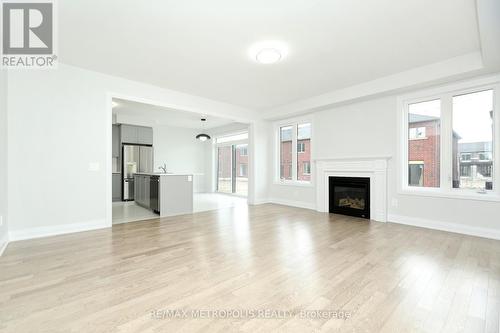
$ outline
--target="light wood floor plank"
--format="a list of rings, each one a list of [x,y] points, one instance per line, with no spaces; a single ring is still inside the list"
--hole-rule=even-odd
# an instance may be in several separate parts
[[[500,304],[500,242],[450,233],[388,223],[380,223],[343,216],[318,213],[310,210],[267,204],[247,207],[242,206],[176,217],[117,225],[113,228],[11,243],[0,260],[0,332],[11,332],[321,332],[499,332]],[[293,316],[265,319],[261,317],[182,319],[152,317],[152,310],[248,310],[293,311]],[[351,314],[349,319],[300,317],[301,310],[319,314],[316,310]]]

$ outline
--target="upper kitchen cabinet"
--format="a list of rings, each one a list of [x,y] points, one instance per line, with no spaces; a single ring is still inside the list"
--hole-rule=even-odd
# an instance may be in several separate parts
[[[120,127],[121,127],[121,142],[124,143],[138,143],[138,133],[137,126],[127,125],[122,124]]]
[[[120,155],[120,127],[117,125],[112,125],[112,156],[115,157],[119,157]]]
[[[149,127],[139,127],[137,128],[138,138],[138,143],[141,144],[148,144],[152,145],[153,143],[153,129]]]
[[[131,125],[127,125],[121,124],[121,143],[138,144],[144,144],[153,145],[153,129],[149,127],[135,126]]]

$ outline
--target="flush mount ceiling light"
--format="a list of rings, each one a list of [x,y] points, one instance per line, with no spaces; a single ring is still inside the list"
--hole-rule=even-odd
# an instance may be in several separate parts
[[[209,140],[212,138],[207,134],[201,133],[197,135],[196,138],[197,139],[204,142],[205,141]],[[206,118],[201,118],[202,126],[203,128],[204,126],[205,121],[206,123]]]
[[[249,53],[251,59],[262,64],[272,64],[276,63],[285,58],[288,52],[288,49],[285,43],[280,41],[263,41],[255,44],[250,48]]]

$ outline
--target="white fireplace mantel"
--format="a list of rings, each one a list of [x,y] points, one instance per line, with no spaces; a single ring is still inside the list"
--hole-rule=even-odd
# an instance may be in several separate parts
[[[387,222],[387,172],[388,160],[392,157],[388,156],[372,156],[368,157],[347,157],[315,159],[317,183],[316,203],[317,211],[322,212],[329,212],[329,177],[333,176],[338,177],[366,177],[370,178],[370,211],[371,219],[376,221],[383,222]]]

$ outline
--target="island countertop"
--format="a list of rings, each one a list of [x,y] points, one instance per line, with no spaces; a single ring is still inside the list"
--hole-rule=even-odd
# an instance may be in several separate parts
[[[153,173],[141,172],[137,172],[133,174],[135,175],[139,175],[156,176],[193,176],[193,174],[191,173]]]

